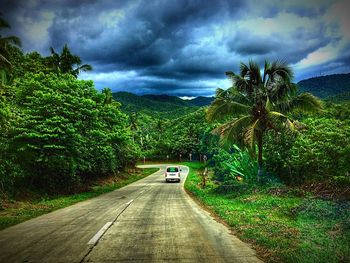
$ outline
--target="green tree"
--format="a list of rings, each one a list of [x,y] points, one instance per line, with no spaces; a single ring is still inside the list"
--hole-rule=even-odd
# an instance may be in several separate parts
[[[77,77],[81,71],[90,71],[92,70],[92,66],[88,64],[82,64],[81,58],[78,56],[71,53],[67,45],[68,44],[65,44],[60,54],[55,51],[51,46],[50,48],[51,54],[50,61],[53,68],[56,72],[72,74],[73,76]]]
[[[19,47],[21,46],[21,42],[19,38],[15,36],[8,36],[4,37],[0,34],[0,73],[1,83],[4,85],[7,81],[7,75],[11,69],[12,66],[11,61],[9,49],[10,46],[15,46]],[[7,28],[11,28],[8,22],[1,17],[0,16],[0,30]],[[0,15],[1,16],[1,12]]]
[[[104,88],[103,90],[102,88],[102,93],[104,96],[104,105],[107,105],[112,104],[113,100],[113,98],[112,93],[110,88]]]
[[[134,160],[136,155],[131,139],[131,133],[127,126],[127,117],[119,109],[119,104],[111,104],[107,106],[104,103],[104,96],[95,89],[92,81],[82,81],[69,74],[63,75],[41,73],[37,74],[28,73],[15,81],[17,91],[15,99],[21,111],[18,122],[13,130],[10,148],[15,152],[18,162],[26,173],[30,184],[42,189],[46,189],[52,192],[62,189],[66,191],[74,190],[77,183],[86,177],[101,176],[115,172]]]
[[[248,65],[240,63],[240,73],[226,72],[226,75],[232,80],[233,86],[226,90],[218,89],[216,95],[215,99],[208,109],[206,116],[209,121],[222,120],[227,121],[214,130],[220,135],[221,143],[227,143],[238,142],[247,146],[255,152],[255,146],[257,146],[259,171],[258,175],[262,175],[263,159],[263,141],[265,133],[269,130],[275,130],[280,131],[288,129],[292,131],[296,131],[296,123],[285,114],[295,109],[299,109],[303,111],[316,111],[322,108],[321,101],[309,93],[305,93],[297,94],[297,86],[291,82],[293,78],[293,71],[287,64],[281,61],[275,61],[271,63],[265,61],[264,69],[262,71],[256,62],[250,60]]]
[[[160,118],[159,117],[156,121],[156,123],[155,128],[158,134],[158,141],[160,141],[162,136],[162,134],[164,131],[164,120]]]

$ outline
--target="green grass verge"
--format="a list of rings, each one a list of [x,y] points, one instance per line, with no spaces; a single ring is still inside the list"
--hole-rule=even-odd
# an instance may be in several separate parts
[[[30,219],[74,204],[100,195],[120,188],[145,177],[157,171],[157,168],[148,168],[144,169],[140,169],[135,173],[122,173],[117,176],[109,178],[111,180],[97,183],[93,186],[92,186],[90,191],[71,195],[53,197],[51,198],[36,198],[32,200],[31,199],[23,201],[11,200],[6,200],[2,205],[2,210],[0,210],[0,229],[3,229]]]
[[[200,163],[183,163],[191,168],[184,187],[195,196],[203,204],[208,207],[227,223],[241,239],[252,244],[263,259],[267,262],[350,262],[350,201],[332,201],[319,199],[311,196],[305,197],[296,196],[284,186],[272,187],[255,187],[243,190],[237,187],[225,192],[219,191],[220,187],[208,179],[207,188],[201,189],[201,178],[199,174],[202,168]]]

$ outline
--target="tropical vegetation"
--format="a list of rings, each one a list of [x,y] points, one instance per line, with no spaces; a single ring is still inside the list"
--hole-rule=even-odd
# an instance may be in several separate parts
[[[271,183],[259,186],[240,184],[217,184],[210,174],[205,187],[202,187],[203,164],[193,163],[186,163],[191,169],[184,187],[197,198],[217,216],[225,221],[239,238],[251,244],[265,262],[302,262],[309,263],[348,262],[350,258],[349,246],[350,242],[350,202],[336,199],[317,198],[301,187],[287,187],[279,182]]]
[[[321,102],[310,93],[306,93],[296,94],[297,88],[292,82],[293,74],[292,70],[286,63],[279,61],[275,61],[271,63],[266,61],[262,75],[259,65],[255,61],[250,61],[248,65],[241,63],[240,68],[240,74],[236,74],[232,72],[226,73],[233,82],[233,86],[227,90],[219,89],[217,91],[215,100],[208,109],[206,118],[210,121],[229,119],[225,123],[216,128],[216,132],[220,135],[221,142],[226,143],[231,143],[233,142],[247,145],[253,153],[257,144],[259,173],[262,174],[263,156],[263,143],[265,134],[270,130],[280,132],[284,130],[295,131],[298,125],[287,116],[287,113],[293,110],[298,109],[305,111],[315,111],[322,108]]]
[[[7,226],[39,214],[29,210],[15,209],[22,198],[36,200],[27,207],[47,206],[46,212],[63,206],[52,206],[44,200],[59,200],[63,194],[69,199],[82,200],[81,196],[95,196],[94,183],[113,177],[117,181],[130,182],[139,178],[132,171],[137,161],[188,161],[192,169],[186,187],[205,204],[209,206],[244,238],[270,253],[271,257],[286,261],[301,260],[304,252],[313,255],[309,262],[317,262],[320,256],[327,260],[331,258],[331,251],[335,251],[337,260],[346,262],[350,256],[346,249],[349,232],[350,162],[350,103],[345,93],[328,92],[331,96],[321,100],[306,89],[299,90],[299,86],[293,82],[293,72],[289,65],[281,61],[265,62],[262,69],[257,62],[241,63],[239,73],[225,72],[232,82],[232,88],[217,90],[215,98],[200,97],[193,100],[187,100],[167,95],[139,95],[123,92],[113,93],[111,88],[106,87],[99,92],[92,81],[80,80],[78,75],[83,71],[92,70],[92,66],[85,63],[64,44],[60,53],[51,47],[49,57],[36,52],[25,53],[21,50],[19,39],[14,36],[0,36],[0,165],[0,215],[26,215],[18,219],[5,219],[3,226]],[[192,171],[208,168],[209,175],[206,179]],[[317,78],[307,82],[316,83],[315,90],[323,83]],[[0,30],[10,26],[0,19]],[[114,189],[106,185],[99,193]],[[330,90],[328,83],[322,90]]]

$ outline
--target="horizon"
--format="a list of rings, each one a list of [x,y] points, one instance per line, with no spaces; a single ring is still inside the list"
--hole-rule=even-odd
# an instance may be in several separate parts
[[[49,55],[49,47],[53,47],[56,51],[60,51],[66,42],[72,52],[81,57],[84,63],[91,64],[95,69],[90,72],[82,72],[80,79],[93,80],[98,91],[108,86],[113,92],[124,91],[140,95],[145,94],[165,94],[181,97],[213,96],[217,88],[228,88],[231,84],[223,72],[231,70],[237,73],[240,62],[247,63],[249,59],[254,59],[261,65],[264,60],[282,59],[289,63],[295,72],[294,82],[322,75],[350,73],[350,20],[346,11],[350,9],[350,4],[347,0],[327,1],[293,1],[293,3],[281,3],[274,0],[266,0],[259,6],[253,1],[232,1],[223,0],[215,3],[203,1],[189,1],[168,2],[154,1],[148,2],[131,0],[116,3],[110,0],[95,2],[80,1],[72,3],[68,1],[52,2],[37,0],[20,3],[7,0],[0,3],[3,16],[11,25],[11,29],[6,31],[6,35],[15,35],[21,38],[24,52],[37,51],[44,55]]]
[[[178,95],[174,95],[165,93],[160,93],[156,94],[152,93],[146,93],[140,94],[124,90],[119,90],[121,91],[112,91],[112,93],[115,93],[124,92],[139,96],[153,95],[157,95],[161,96],[165,95],[166,96],[172,96],[177,97],[183,100],[192,100],[199,97],[214,98],[215,98],[215,92],[211,95],[205,95],[207,96],[202,95],[194,96]],[[300,80],[297,84],[302,81],[303,81],[316,78],[323,77],[338,75],[346,75],[350,74],[350,72],[340,73],[324,75],[313,76],[305,79]]]

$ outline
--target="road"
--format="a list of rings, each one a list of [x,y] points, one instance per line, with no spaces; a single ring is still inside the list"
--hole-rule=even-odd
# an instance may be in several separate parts
[[[0,262],[53,262],[57,263],[104,262],[261,262],[255,255],[255,251],[237,238],[223,225],[212,218],[209,213],[200,208],[185,192],[183,188],[183,183],[188,171],[188,167],[183,167],[182,183],[164,183],[164,176],[165,165],[151,165],[161,168],[158,172],[120,189],[80,203],[53,212],[5,229],[0,232]]]

